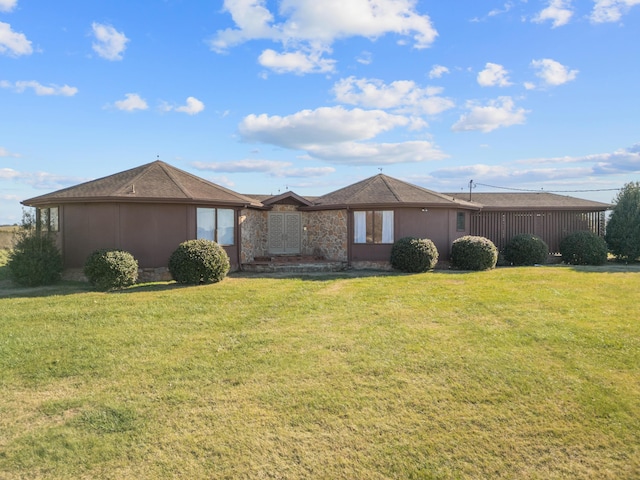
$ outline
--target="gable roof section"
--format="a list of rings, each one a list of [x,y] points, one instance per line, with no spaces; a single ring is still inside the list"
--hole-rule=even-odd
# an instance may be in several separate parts
[[[379,174],[328,194],[314,200],[312,209],[322,209],[346,207],[368,207],[372,206],[383,207],[409,206],[432,207],[447,207],[469,209],[480,209],[479,205],[429,190],[382,174]]]
[[[288,190],[287,192],[274,196],[262,199],[263,205],[267,206],[271,206],[278,203],[283,203],[294,204],[300,206],[309,206],[313,204],[310,200]]]
[[[248,206],[261,207],[260,203],[255,200],[239,194],[158,160],[135,168],[23,201],[25,205],[36,206],[57,203],[120,201],[135,202],[157,202],[200,203],[235,206]]]
[[[489,211],[503,210],[508,211],[525,210],[529,211],[534,210],[565,210],[588,211],[603,211],[611,208],[610,204],[603,203],[574,197],[555,194],[546,192],[516,193],[477,193],[473,192],[471,196],[472,200],[481,205],[484,211],[491,210]],[[454,193],[448,194],[456,198],[469,200],[469,193]]]

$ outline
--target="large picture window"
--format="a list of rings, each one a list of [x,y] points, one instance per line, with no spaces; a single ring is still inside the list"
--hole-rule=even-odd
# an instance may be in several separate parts
[[[354,243],[365,244],[386,244],[394,242],[394,211],[382,211],[374,210],[372,211],[358,211],[354,212]]]
[[[197,239],[204,239],[214,241],[222,245],[233,245],[235,242],[235,214],[233,209],[209,208],[197,208]]]

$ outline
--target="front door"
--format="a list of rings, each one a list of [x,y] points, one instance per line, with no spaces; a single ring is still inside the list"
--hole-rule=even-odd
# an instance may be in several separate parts
[[[274,254],[296,254],[300,253],[301,245],[301,222],[300,213],[292,212],[269,212],[269,253]]]

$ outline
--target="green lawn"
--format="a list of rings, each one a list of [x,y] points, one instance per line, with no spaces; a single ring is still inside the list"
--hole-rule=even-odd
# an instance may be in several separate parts
[[[334,276],[275,278],[234,275],[215,285],[192,287],[158,284],[135,287],[120,293],[91,293],[84,284],[65,284],[38,290],[0,289],[0,478],[158,478],[495,479],[640,479],[640,267],[569,268],[571,267],[506,268],[476,273],[436,272],[416,275]]]

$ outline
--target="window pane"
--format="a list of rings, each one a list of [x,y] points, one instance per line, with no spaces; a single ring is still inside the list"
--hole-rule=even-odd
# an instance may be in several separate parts
[[[59,230],[59,211],[58,207],[51,207],[49,213],[49,231],[54,232],[58,232]]]
[[[465,224],[465,213],[463,212],[457,212],[457,231],[464,231],[466,227]]]
[[[394,243],[394,211],[382,211],[382,237],[381,239],[382,243]]]
[[[366,212],[361,211],[357,211],[353,213],[354,217],[354,243],[366,243]]]
[[[218,209],[217,214],[218,214],[217,225],[218,229],[217,233],[218,243],[222,245],[234,245],[235,235],[235,219],[234,210],[230,209]]]
[[[215,227],[215,209],[211,208],[197,208],[197,239],[204,239],[214,241],[215,239],[214,233]]]

